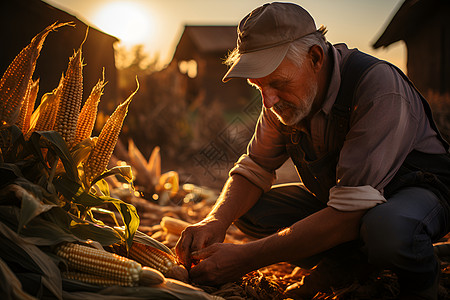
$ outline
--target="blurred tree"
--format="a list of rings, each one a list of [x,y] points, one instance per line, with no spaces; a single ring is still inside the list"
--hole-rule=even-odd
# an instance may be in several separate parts
[[[221,172],[223,176],[241,153],[245,150],[245,146],[252,134],[252,128],[257,116],[248,124],[249,113],[244,107],[244,111],[230,115],[226,110],[226,103],[219,101],[201,101],[205,96],[204,91],[192,96],[189,89],[189,81],[193,79],[187,74],[181,72],[177,64],[170,64],[160,71],[157,67],[159,63],[159,55],[155,55],[151,60],[142,46],[137,46],[130,49],[119,47],[117,51],[117,64],[119,76],[119,91],[122,101],[136,88],[135,78],[138,77],[140,88],[129,108],[122,132],[121,139],[124,145],[128,145],[128,139],[132,139],[147,160],[154,147],[159,146],[161,150],[162,165],[163,171],[174,170],[182,174],[180,179],[183,183],[183,177],[191,179],[201,173],[203,177],[208,176],[214,180],[219,177],[208,173],[215,167],[214,172]],[[216,147],[219,152],[212,152]]]

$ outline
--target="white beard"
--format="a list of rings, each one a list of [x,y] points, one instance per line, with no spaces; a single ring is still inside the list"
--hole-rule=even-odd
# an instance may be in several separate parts
[[[282,100],[270,108],[271,110],[284,125],[291,126],[297,124],[304,118],[310,114],[314,100],[317,94],[318,86],[317,82],[313,81],[309,84],[309,89],[307,94],[301,103],[299,107],[297,107],[290,103]]]

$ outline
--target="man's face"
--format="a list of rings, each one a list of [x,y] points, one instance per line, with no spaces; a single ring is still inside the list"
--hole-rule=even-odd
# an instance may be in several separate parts
[[[249,79],[248,81],[259,89],[261,93],[264,107],[271,110],[283,124],[290,126],[297,124],[311,112],[312,106],[317,94],[318,85],[317,79],[308,61],[307,57],[301,68],[287,59],[284,59],[277,69],[270,74],[264,77],[256,79]]]

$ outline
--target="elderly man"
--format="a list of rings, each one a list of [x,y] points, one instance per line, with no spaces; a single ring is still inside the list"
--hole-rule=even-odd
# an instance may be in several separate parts
[[[186,228],[177,244],[176,251],[183,263],[190,268],[191,279],[197,283],[217,284],[236,279],[248,272],[275,263],[285,261],[308,267],[318,264],[313,274],[328,266],[331,270],[342,261],[358,277],[367,267],[367,263],[377,268],[389,268],[396,272],[404,299],[436,299],[440,268],[438,259],[434,255],[432,243],[449,232],[449,200],[450,162],[447,143],[441,137],[432,119],[428,104],[401,71],[394,66],[341,44],[333,45],[326,42],[323,27],[317,30],[313,18],[301,6],[288,3],[271,3],[259,7],[243,18],[239,25],[237,47],[227,60],[231,67],[223,79],[245,78],[262,93],[263,108],[247,152],[235,164],[216,204],[205,220]],[[303,183],[274,186],[275,172],[290,157],[293,161]],[[260,239],[241,245],[222,243],[227,229],[233,222],[244,232]],[[317,292],[306,279],[303,296]],[[335,284],[328,278],[321,283]]]

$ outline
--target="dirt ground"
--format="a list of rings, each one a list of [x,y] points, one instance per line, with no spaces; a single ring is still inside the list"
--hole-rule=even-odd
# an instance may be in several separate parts
[[[219,287],[199,286],[208,293],[227,299],[341,299],[345,300],[364,299],[397,299],[399,291],[396,275],[388,270],[380,270],[373,273],[363,282],[355,280],[342,287],[318,291],[314,296],[305,298],[298,295],[299,288],[305,277],[309,276],[310,270],[302,269],[294,265],[286,263],[278,263],[247,274],[238,281],[225,284]],[[180,205],[171,205],[161,206],[151,201],[138,197],[131,197],[126,200],[135,205],[141,218],[141,223],[139,230],[166,244],[169,248],[173,248],[178,240],[180,232],[173,232],[165,227],[168,220],[181,220],[183,224],[194,223],[202,219],[211,209],[213,202],[207,199],[196,202],[191,201]],[[444,253],[441,262],[440,295],[439,299],[450,299],[450,253]],[[228,231],[225,242],[243,243],[253,240],[239,231],[236,227],[232,226]],[[448,242],[450,238],[449,234],[439,242]]]
[[[205,165],[193,164],[176,170],[180,179],[180,191],[174,196],[170,197],[170,201],[160,202],[162,198],[156,200],[149,194],[142,194],[138,197],[130,195],[127,191],[118,191],[117,197],[132,204],[136,207],[141,220],[139,230],[164,243],[170,248],[174,247],[184,227],[202,220],[210,211],[228,175],[229,165],[224,164],[219,168],[212,164]],[[344,285],[330,288],[330,285],[321,283],[323,287],[312,296],[304,297],[299,295],[301,283],[309,276],[311,270],[302,269],[294,265],[286,263],[278,263],[247,274],[237,281],[228,283],[218,287],[203,286],[199,287],[211,294],[227,299],[339,299],[347,300],[362,299],[396,299],[400,293],[396,275],[388,270],[380,270],[373,272],[363,281],[353,280]],[[441,257],[442,275],[440,281],[440,299],[450,299],[450,246],[447,253]],[[277,183],[299,182],[299,178],[290,159],[277,172]],[[236,227],[231,226],[227,233],[225,242],[238,243],[245,243],[253,239],[240,232]],[[178,223],[176,232],[167,228],[167,224],[174,220]],[[184,189],[184,183],[191,183],[195,187],[189,191]],[[450,236],[446,236],[441,242],[449,242]],[[334,277],[340,277],[339,273]]]

